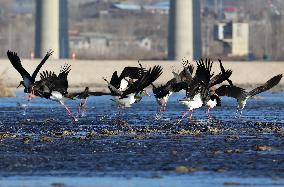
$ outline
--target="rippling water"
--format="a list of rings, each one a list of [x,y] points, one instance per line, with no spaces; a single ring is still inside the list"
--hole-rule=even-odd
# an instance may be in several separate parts
[[[159,119],[156,118],[157,106],[153,97],[145,97],[141,102],[126,110],[119,116],[116,108],[108,96],[92,98],[88,99],[86,117],[80,118],[77,123],[73,123],[67,115],[63,107],[57,103],[42,99],[34,99],[24,116],[23,112],[21,95],[17,98],[0,98],[0,130],[1,134],[0,151],[0,186],[17,186],[21,184],[28,186],[46,186],[58,182],[62,184],[73,186],[127,186],[188,186],[187,180],[196,186],[243,185],[263,185],[267,186],[284,185],[284,135],[283,131],[284,123],[284,93],[265,93],[254,99],[249,100],[241,118],[235,118],[236,103],[234,99],[222,98],[222,106],[212,110],[213,119],[208,122],[205,108],[194,111],[192,122],[185,118],[178,126],[177,122],[185,108],[176,102],[183,94],[172,95],[167,110]],[[67,105],[75,112],[79,101],[67,101]],[[179,168],[186,168],[186,171],[180,171]]]

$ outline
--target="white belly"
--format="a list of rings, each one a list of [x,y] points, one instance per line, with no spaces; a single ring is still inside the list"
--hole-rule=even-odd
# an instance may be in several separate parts
[[[215,107],[217,104],[217,102],[215,98],[212,102],[211,98],[206,104],[206,106],[207,106],[211,109]]]
[[[124,79],[122,79],[120,84],[120,88],[117,90],[121,91],[125,91],[128,85],[128,81],[127,81]]]
[[[171,94],[173,93],[171,92],[169,92],[169,94],[162,98],[158,98],[156,99],[158,104],[164,106],[166,106],[167,103]]]
[[[135,99],[134,94],[129,94],[127,97],[120,99],[120,96],[115,96],[114,99],[116,102],[117,103],[120,105],[124,106],[125,107],[131,107],[132,104],[135,103]]]
[[[180,103],[184,105],[191,110],[196,109],[201,107],[203,103],[201,98],[200,94],[196,94],[198,95],[195,95],[193,99],[186,98],[179,100]]]
[[[238,107],[239,109],[243,109],[245,107],[248,97],[247,98],[243,100],[239,100],[238,103]]]
[[[54,91],[51,93],[50,99],[56,101],[62,101],[63,100],[63,96],[60,92]]]

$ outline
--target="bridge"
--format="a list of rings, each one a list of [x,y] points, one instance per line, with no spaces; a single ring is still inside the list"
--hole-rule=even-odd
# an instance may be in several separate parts
[[[193,59],[197,59],[201,57],[201,35],[200,12],[200,0],[170,0],[169,28],[168,47],[168,59],[173,60],[181,60],[182,58]],[[68,15],[67,0],[36,0],[36,33],[35,58],[42,58],[49,49],[53,49],[54,51],[53,57],[56,59],[61,58],[69,58],[68,35]]]

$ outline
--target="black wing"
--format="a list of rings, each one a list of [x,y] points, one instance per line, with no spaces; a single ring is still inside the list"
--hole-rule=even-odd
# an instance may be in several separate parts
[[[94,96],[100,96],[107,95],[111,95],[111,93],[105,92],[89,92],[89,95]]]
[[[67,77],[70,71],[71,71],[70,67],[71,69],[71,65],[65,64],[63,64],[65,65],[61,67],[60,72],[58,76],[59,78],[63,78],[67,79]]]
[[[64,97],[67,97],[71,99],[79,98],[80,99],[85,99],[90,96],[100,96],[107,95],[111,95],[111,93],[103,92],[91,92],[85,93],[84,91],[82,92],[75,92],[69,93]]]
[[[232,75],[232,71],[231,70],[227,70],[218,74],[213,77],[212,78],[209,83],[209,87],[216,86],[214,85],[220,84],[225,81],[228,80],[230,79],[228,78]]]
[[[163,85],[153,88],[152,92],[153,91],[155,97],[158,98],[162,98],[169,94],[170,90],[170,85]]]
[[[52,77],[56,76],[57,78],[57,76],[54,72],[50,71],[46,71],[48,70],[41,72],[40,74],[40,78],[41,80],[46,79],[50,77]]]
[[[31,76],[30,75],[23,67],[21,63],[21,61],[19,57],[16,52],[13,52],[8,50],[7,53],[8,58],[12,64],[15,69],[20,73],[23,79],[25,78],[23,77],[29,78],[27,79],[31,80]]]
[[[64,95],[65,95],[69,92],[67,92],[68,86],[68,82],[67,77],[70,71],[71,71],[70,66],[71,68],[71,65],[65,64],[61,69],[57,79],[54,80],[52,84],[52,88],[50,88],[54,91],[57,91]]]
[[[107,82],[109,90],[110,90],[111,94],[111,95],[116,96],[121,95],[122,93],[122,92],[118,90],[120,86],[121,81],[117,75],[117,71],[116,70],[113,74],[110,82],[105,78],[103,76],[103,80],[105,80]]]
[[[197,69],[195,75],[193,79],[188,86],[188,87],[186,90],[186,96],[190,98],[192,98],[198,93],[202,90],[206,90],[205,89],[209,91],[209,84],[210,80],[213,75],[212,73],[211,75],[211,70],[213,62],[210,61],[210,59],[206,59],[204,62],[202,58],[201,60],[197,61],[196,60],[197,65]]]
[[[252,90],[248,93],[249,96],[253,96],[265,91],[269,90],[270,89],[278,84],[282,78],[282,74],[280,74],[275,76],[269,80],[263,85],[256,88]]]
[[[33,90],[35,95],[41,97],[49,98],[50,95],[52,90],[51,91],[49,82],[42,80],[38,81],[36,81],[33,85]]]
[[[54,80],[55,82],[57,78],[58,79],[57,75],[51,72],[50,75],[48,71],[41,73],[41,80],[37,81],[35,81],[32,85],[34,92],[35,90],[35,95],[42,97],[46,97],[44,96],[46,95],[48,99],[48,96],[51,92],[54,87]],[[48,75],[46,74],[44,73],[48,73]]]
[[[171,84],[171,88],[170,88],[172,92],[178,92],[182,90],[186,90],[188,86],[189,85],[185,82],[178,82],[180,83],[175,83]]]
[[[232,97],[236,99],[238,99],[245,98],[247,95],[247,91],[246,93],[245,89],[235,86],[226,85],[222,85],[222,86],[215,90],[215,93],[219,96],[225,96]]]
[[[226,71],[222,63],[221,59],[218,59],[220,66],[221,72],[224,74]],[[230,81],[229,77],[226,79],[228,83],[232,86],[233,86],[233,84],[231,80]]]
[[[186,69],[192,74],[194,70],[194,66],[188,61],[190,60],[182,60],[182,64],[184,68],[185,69]]]
[[[138,79],[143,76],[143,74],[147,72],[148,71],[143,68],[137,67],[125,67],[119,77],[121,79],[128,77],[132,79]]]
[[[117,71],[115,71],[112,75],[110,82],[110,84],[114,87],[118,89],[120,86],[121,80],[118,76]]]
[[[169,94],[171,92],[178,92],[182,90],[182,89],[186,90],[188,86],[186,82],[178,82],[180,83],[173,82],[169,82],[168,80],[168,83],[164,85],[158,86],[160,87],[155,87],[153,88],[153,92],[156,98],[162,98]]]
[[[121,97],[124,97],[129,94],[134,93],[138,93],[151,84],[162,74],[162,67],[158,65],[159,66],[155,65],[152,70],[152,68],[151,68],[139,79],[130,85],[123,93]]]
[[[35,80],[38,73],[41,68],[48,58],[52,55],[53,51],[51,50],[49,51],[48,51],[44,58],[42,60],[33,73],[31,77],[32,77],[32,80]]]
[[[204,62],[202,58],[201,60],[195,62],[197,62],[197,68],[195,76],[195,79],[199,80],[206,88],[207,86],[208,88],[209,84],[211,77],[215,74],[211,74],[211,71],[213,62],[209,59],[205,59],[205,61]]]
[[[179,76],[180,76],[182,81],[185,81],[189,83],[192,81],[193,77],[192,75],[193,73],[194,68],[193,65],[188,65],[187,67],[183,67],[185,68],[180,72]]]

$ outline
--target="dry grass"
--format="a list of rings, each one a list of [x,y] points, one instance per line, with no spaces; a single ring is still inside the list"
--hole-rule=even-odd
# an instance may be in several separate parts
[[[6,76],[5,75],[7,71],[7,69],[3,71],[0,75],[0,97],[12,97],[15,95],[8,89],[7,84],[6,86],[4,79],[2,78]]]

